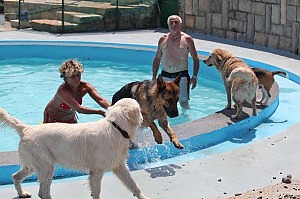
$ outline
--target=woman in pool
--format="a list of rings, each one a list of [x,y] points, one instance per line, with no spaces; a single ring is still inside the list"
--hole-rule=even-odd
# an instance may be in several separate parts
[[[102,108],[106,109],[110,106],[110,102],[101,96],[91,84],[83,81],[81,81],[81,75],[84,70],[82,64],[75,60],[68,60],[63,63],[59,69],[60,73],[61,73],[60,77],[64,79],[64,83],[60,85],[55,95],[47,105],[44,111],[44,118],[43,123],[52,123],[56,122],[67,123],[77,123],[77,117],[76,112],[86,114],[97,114],[101,115],[105,118],[105,111],[99,109],[94,109],[82,106],[82,99],[87,92]]]

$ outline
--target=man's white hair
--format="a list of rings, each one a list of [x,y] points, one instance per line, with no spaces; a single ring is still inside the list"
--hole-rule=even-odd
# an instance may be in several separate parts
[[[178,19],[181,24],[182,22],[181,16],[180,18],[178,15],[170,15],[167,20],[167,24],[169,25],[170,24],[170,20],[173,19]]]

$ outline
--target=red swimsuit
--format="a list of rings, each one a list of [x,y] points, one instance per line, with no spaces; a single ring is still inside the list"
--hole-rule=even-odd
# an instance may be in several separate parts
[[[45,111],[47,119],[48,118],[52,118],[55,120],[52,122],[67,123],[74,123],[74,118],[73,118],[69,120],[59,120],[55,119],[55,118],[54,114],[52,114],[47,111]],[[60,107],[64,110],[71,110],[71,106],[70,108],[66,103],[62,103],[61,105],[60,103]],[[78,103],[81,104],[82,104],[82,98],[79,98]],[[75,117],[77,117],[76,112],[75,113]]]
[[[67,104],[63,103],[61,105],[60,103],[60,107],[65,110],[71,110],[71,109]],[[79,98],[78,102],[81,106],[82,102],[82,98]]]

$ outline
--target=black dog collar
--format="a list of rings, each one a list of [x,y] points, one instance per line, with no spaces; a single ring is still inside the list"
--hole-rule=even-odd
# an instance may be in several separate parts
[[[111,121],[110,122],[115,128],[119,130],[119,131],[122,135],[123,137],[129,139],[129,137],[128,133],[115,123],[116,122]]]

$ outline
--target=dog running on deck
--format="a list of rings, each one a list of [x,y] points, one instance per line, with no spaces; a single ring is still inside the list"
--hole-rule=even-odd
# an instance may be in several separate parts
[[[130,140],[135,138],[137,133],[138,128],[142,122],[142,117],[139,104],[134,99],[123,99],[113,106],[109,107],[105,118],[95,122],[75,124],[57,123],[50,123],[39,125],[30,126],[19,120],[11,116],[4,110],[0,108],[0,124],[14,128],[20,136],[21,140],[19,144],[19,156],[21,163],[21,169],[12,176],[16,190],[20,198],[26,198],[31,197],[31,193],[24,190],[21,186],[21,182],[28,176],[34,172],[36,173],[40,184],[38,195],[43,199],[51,199],[50,190],[55,162],[63,166],[76,169],[85,170],[89,172],[89,181],[92,199],[99,199],[100,195],[102,178],[105,171],[112,170],[116,175],[135,196],[140,199],[149,199],[141,191],[132,178],[125,164],[125,159],[127,158]]]
[[[143,117],[143,127],[150,127],[153,133],[155,140],[158,144],[162,144],[162,136],[159,130],[154,122],[155,119],[157,119],[160,127],[165,131],[176,148],[182,149],[183,145],[179,142],[173,129],[170,127],[167,116],[172,118],[178,116],[178,110],[177,103],[179,99],[179,90],[180,76],[174,80],[170,82],[165,82],[160,74],[155,81],[151,81],[149,80],[132,82],[125,85],[120,90],[115,93],[112,99],[112,104],[116,103],[119,100],[126,97],[135,99],[140,104],[141,110]]]
[[[252,106],[252,111],[253,111],[252,115],[256,115],[256,91],[258,84],[258,80],[256,76],[249,66],[241,59],[233,56],[232,54],[225,50],[221,49],[214,49],[207,58],[202,61],[208,66],[216,66],[217,70],[221,73],[227,96],[227,103],[226,108],[231,108],[231,97],[233,100],[237,108],[237,113],[231,117],[235,119],[240,118],[242,112],[242,108],[244,101],[248,101]]]
[[[285,72],[281,71],[274,71],[272,72],[262,68],[252,68],[255,74],[258,79],[259,83],[259,88],[261,89],[262,93],[262,98],[258,101],[257,102],[262,105],[265,106],[269,105],[268,104],[269,98],[271,97],[270,90],[275,80],[274,75],[276,75],[280,74],[286,77],[288,77],[288,76]]]

